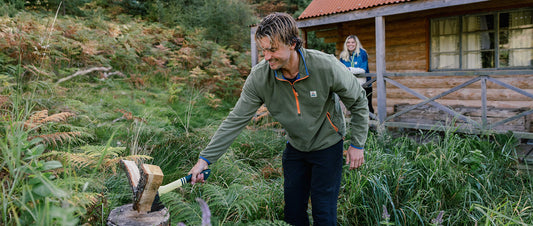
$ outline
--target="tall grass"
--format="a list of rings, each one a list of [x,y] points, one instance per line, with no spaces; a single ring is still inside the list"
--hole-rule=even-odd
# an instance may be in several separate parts
[[[519,174],[513,166],[517,163],[515,150],[516,140],[509,136],[502,135],[484,136],[466,136],[448,131],[443,134],[432,133],[433,139],[426,143],[420,143],[406,136],[395,138],[388,136],[381,137],[370,134],[365,164],[361,170],[345,172],[344,183],[339,209],[342,225],[375,225],[384,222],[383,212],[390,213],[390,222],[396,225],[421,225],[434,223],[437,218],[445,224],[471,225],[487,221],[496,224],[528,224],[533,222],[530,209],[533,196],[533,191],[530,186],[532,177],[529,171]],[[444,216],[439,217],[442,211]]]

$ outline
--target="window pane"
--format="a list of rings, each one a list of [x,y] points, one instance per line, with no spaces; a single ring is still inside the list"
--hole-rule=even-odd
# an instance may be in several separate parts
[[[515,50],[510,50],[509,53],[509,66],[514,67],[529,66],[533,66],[533,49],[519,49]]]
[[[457,17],[453,17],[449,18],[432,20],[431,23],[431,32],[432,36],[444,35],[457,34],[459,33],[459,18]]]
[[[452,17],[448,18],[438,19],[431,21],[431,51],[432,55],[431,59],[432,69],[455,69],[459,68],[459,17]]]
[[[511,12],[509,15],[510,26],[508,27],[511,29],[523,28],[527,28],[527,27],[531,28],[533,24],[532,18],[532,14],[533,10],[525,10],[521,11]]]
[[[465,69],[472,69],[489,68],[494,67],[495,57],[494,51],[495,43],[493,28],[494,30],[494,16],[492,15],[482,15],[464,16],[462,26],[463,30],[462,43],[462,67]]]
[[[458,54],[450,53],[444,53],[442,54],[434,54],[432,57],[433,69],[455,69],[459,68],[459,58]]]
[[[482,31],[493,30],[494,28],[494,17],[491,13],[491,15],[485,15],[467,16],[463,17],[463,32],[469,32]]]
[[[507,50],[501,50],[499,53],[499,66],[502,67],[509,67],[509,51]]]
[[[533,10],[529,9],[521,10],[500,14],[500,20],[507,20],[505,23],[500,21],[500,25],[508,25],[508,27],[502,27],[499,36],[500,41],[499,42],[500,54],[499,59],[500,63],[499,67],[528,67],[532,66],[533,56],[533,22],[532,20]]]
[[[506,50],[500,51],[499,60],[500,67],[529,67],[533,66],[533,50],[531,49],[523,49],[521,50],[510,50],[512,51]],[[519,57],[517,59],[517,56],[521,56]]]

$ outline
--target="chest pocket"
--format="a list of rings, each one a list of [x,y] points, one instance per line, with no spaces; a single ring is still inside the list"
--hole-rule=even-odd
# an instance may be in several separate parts
[[[322,113],[324,109],[325,102],[328,100],[329,92],[318,87],[313,87],[299,86],[295,85],[296,89],[298,93],[298,97],[301,105],[302,114],[309,114],[313,117],[319,117]]]

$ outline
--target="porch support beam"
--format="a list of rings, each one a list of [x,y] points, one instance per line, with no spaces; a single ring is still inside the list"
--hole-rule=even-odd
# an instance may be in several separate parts
[[[375,18],[375,25],[376,47],[376,69],[377,91],[377,107],[378,121],[382,124],[385,120],[387,114],[386,107],[386,89],[385,85],[384,76],[386,72],[385,55],[385,22],[383,16],[379,16]]]

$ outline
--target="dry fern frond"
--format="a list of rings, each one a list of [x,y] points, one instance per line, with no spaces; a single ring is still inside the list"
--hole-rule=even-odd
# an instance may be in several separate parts
[[[117,109],[115,110],[123,114],[123,115],[120,117],[124,119],[138,121],[146,123],[146,120],[142,118],[134,116],[133,115],[132,113],[122,109]]]
[[[41,124],[49,122],[57,122],[66,121],[67,119],[67,118],[75,116],[75,114],[70,112],[60,112],[62,113],[57,113],[52,115],[45,118],[40,121]]]
[[[262,105],[256,112],[252,119],[255,122],[257,122],[263,118],[264,118],[270,115],[269,114],[268,110],[265,105]]]
[[[56,132],[58,133],[40,135],[29,137],[28,140],[32,140],[36,138],[42,138],[44,143],[50,145],[48,144],[53,144],[56,146],[58,145],[58,141],[61,144],[72,141],[77,138],[81,136],[81,132]]]
[[[9,96],[1,95],[0,96],[0,108],[3,108],[5,104],[9,102],[10,100]]]
[[[48,117],[48,110],[45,109],[45,110],[35,112],[31,115],[29,119],[24,122],[25,129],[26,128],[31,129],[39,125],[38,121],[39,122],[45,118]]]
[[[27,121],[24,122],[24,124],[25,128],[32,129],[38,126],[48,122],[58,122],[65,121],[70,117],[75,116],[75,114],[70,112],[63,112],[54,114],[50,116],[48,116],[48,110],[45,109],[45,110],[34,112]]]
[[[46,156],[54,157],[59,160],[66,162],[72,166],[79,169],[79,168],[83,168],[93,164],[94,162],[94,158],[84,153],[74,153],[59,151],[52,151],[48,153],[47,152]]]

